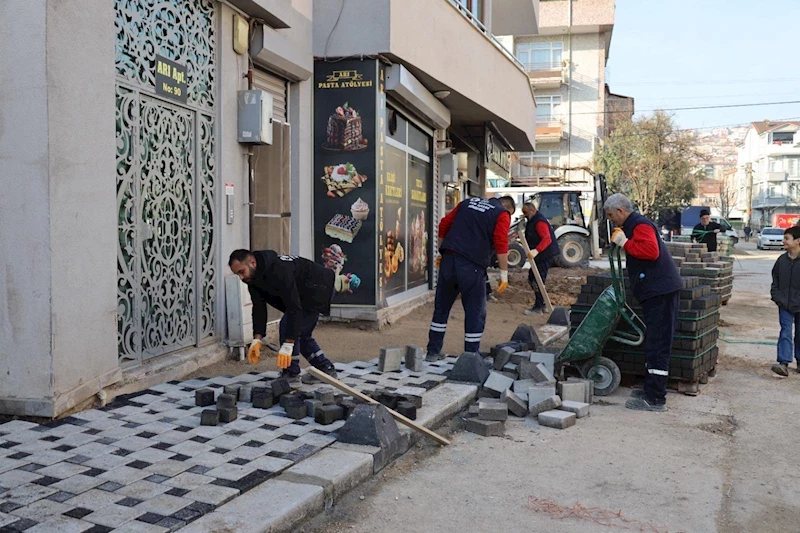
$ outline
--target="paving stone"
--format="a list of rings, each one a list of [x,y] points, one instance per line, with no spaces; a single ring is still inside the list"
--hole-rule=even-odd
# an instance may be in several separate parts
[[[197,389],[195,392],[195,405],[202,407],[209,406],[214,404],[214,393],[213,389],[204,388],[202,389]]]
[[[548,410],[538,414],[538,421],[540,425],[560,429],[564,429],[573,426],[576,421],[576,417],[575,413],[557,410]]]
[[[325,449],[287,470],[277,479],[291,482],[318,485],[324,488],[326,498],[333,498],[334,503],[344,494],[360,483],[372,477],[373,463],[373,458],[371,454],[337,449]]]
[[[577,402],[583,402],[586,396],[586,385],[582,382],[559,382],[557,386],[558,393],[562,400],[567,400]]]
[[[236,407],[236,398],[232,395],[222,393],[224,394],[220,394],[216,401],[217,409]]]
[[[314,399],[312,400],[304,400],[305,406],[306,404],[307,416],[314,418],[315,414],[315,410],[323,405],[322,401]]]
[[[468,418],[465,422],[465,429],[470,432],[486,437],[493,436],[498,436],[504,434],[505,430],[505,426],[503,421],[491,421],[481,420],[477,418]]]
[[[240,385],[236,384],[232,384],[223,386],[223,393],[233,396],[235,401],[240,401],[239,396]]]
[[[495,351],[494,359],[493,364],[493,368],[498,371],[503,369],[510,361],[511,357],[515,350],[509,346],[503,346]]]
[[[511,354],[510,363],[516,365],[520,367],[524,361],[528,361],[530,352],[526,350],[527,351],[518,351]]]
[[[539,399],[533,396],[529,396],[529,415],[534,417],[538,416],[541,412],[557,409],[561,406],[562,402],[559,396],[553,395],[543,399]],[[532,388],[529,395],[533,392]]]
[[[392,372],[401,370],[401,365],[404,355],[404,348],[400,347],[382,347],[380,350],[380,354],[378,368],[378,372]]]
[[[239,489],[212,484],[209,484],[198,487],[187,494],[183,498],[219,506],[229,501],[240,493]]]
[[[253,407],[263,409],[268,409],[274,405],[274,400],[273,396],[258,396],[252,398]]]
[[[507,390],[505,394],[505,399],[508,411],[519,417],[523,417],[527,415],[528,411],[527,399],[523,400],[521,397],[511,390]]]
[[[527,379],[523,380],[519,380],[515,381],[512,388],[513,392],[518,394],[523,393],[527,393],[529,388],[536,385],[535,381],[531,379]]]
[[[583,402],[577,402],[569,400],[564,400],[566,401],[562,401],[562,406],[558,409],[565,411],[570,412],[575,414],[577,418],[582,418],[590,414],[590,404]]]
[[[237,419],[238,415],[238,408],[235,406],[226,408],[224,407],[218,409],[219,417],[219,421],[222,423],[227,423],[232,422]]]
[[[479,408],[478,415],[479,420],[490,421],[505,421],[508,417],[508,408],[506,403],[481,401],[477,403]]]
[[[242,385],[239,390],[239,401],[248,403],[252,402],[252,394],[253,384],[248,384],[246,385]]]
[[[586,379],[574,377],[567,378],[567,382],[581,382],[585,384],[585,396],[583,402],[591,405],[593,403],[594,389],[594,381],[591,379]]]
[[[50,488],[76,494],[80,494],[96,487],[104,483],[106,480],[99,477],[92,477],[81,474],[72,476],[50,486]]]
[[[330,405],[324,405],[315,410],[315,422],[323,425],[327,425],[343,418],[343,411],[342,407],[334,404]]]
[[[319,401],[326,405],[334,403],[335,391],[330,387],[321,387],[314,390],[314,399]]]
[[[555,354],[544,352],[531,352],[530,354],[529,361],[533,363],[543,363],[551,375],[555,373],[554,367],[555,365]]]
[[[531,378],[535,380],[538,383],[549,383],[556,384],[556,380],[552,373],[548,370],[544,363],[534,363],[528,362],[534,365],[531,369]]]
[[[133,520],[143,513],[140,510],[116,504],[111,504],[102,508],[83,518],[85,521],[112,528],[117,528],[128,522]]]
[[[417,407],[413,403],[406,401],[399,401],[395,410],[395,411],[400,414],[411,420],[416,420],[417,416]]]
[[[407,345],[405,355],[405,366],[408,371],[423,372],[425,352],[421,347],[414,345]]]
[[[480,354],[465,352],[459,356],[449,374],[449,379],[453,381],[462,382],[475,383],[481,385],[486,381],[490,373]]]
[[[34,484],[24,484],[13,488],[2,496],[5,501],[16,503],[19,505],[28,505],[36,501],[40,500],[58,492],[58,489]]]
[[[513,385],[514,380],[502,375],[495,371],[492,371],[483,385],[483,389],[489,393],[492,397],[499,398],[501,394]]]
[[[169,485],[154,483],[143,480],[139,480],[116,491],[115,494],[119,495],[122,497],[126,496],[142,500],[146,500],[157,497],[171,489]]]
[[[67,504],[47,499],[42,499],[25,506],[21,507],[12,511],[13,515],[19,517],[28,519],[37,522],[44,522],[50,519],[54,516],[60,515],[71,510],[76,507],[73,503]],[[0,513],[0,521],[2,521],[2,513]],[[2,525],[0,531],[3,531]]]
[[[273,394],[273,398],[277,399],[282,395],[290,393],[292,389],[288,379],[284,378],[279,378],[274,380],[269,384]]]
[[[51,533],[55,532],[64,533],[79,533],[87,530],[88,524],[80,520],[62,515],[52,517],[47,521],[36,524],[29,528],[25,529],[26,533]]]

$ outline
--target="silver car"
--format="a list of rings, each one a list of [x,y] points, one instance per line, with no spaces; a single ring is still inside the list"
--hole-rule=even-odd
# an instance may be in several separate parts
[[[768,227],[762,229],[757,241],[757,249],[767,249],[776,247],[779,248],[783,248],[783,237],[785,229],[780,228]]]

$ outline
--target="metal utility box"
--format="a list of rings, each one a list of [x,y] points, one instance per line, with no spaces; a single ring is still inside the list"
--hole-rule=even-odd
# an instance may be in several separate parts
[[[240,359],[244,357],[244,347],[250,344],[253,338],[252,313],[252,302],[246,285],[235,275],[227,275],[225,279],[225,285],[228,334],[228,345],[231,350],[238,348]]]
[[[273,98],[271,94],[261,90],[245,90],[237,92],[238,110],[238,142],[242,143],[271,145],[273,141]]]
[[[456,154],[447,154],[440,157],[439,161],[440,167],[439,166],[440,183],[455,183],[459,181],[458,168],[458,159]]]

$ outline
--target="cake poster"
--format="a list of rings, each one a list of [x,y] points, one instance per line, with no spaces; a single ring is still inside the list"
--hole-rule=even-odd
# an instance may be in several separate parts
[[[379,186],[379,203],[382,207],[383,217],[379,238],[379,258],[381,262],[379,276],[382,277],[384,298],[389,297],[404,291],[406,287],[406,213],[407,190],[406,183],[406,156],[404,152],[387,144],[384,148],[385,157],[384,161],[385,169],[382,182]]]
[[[408,227],[406,239],[407,283],[409,288],[428,284],[429,274],[429,268],[428,245],[431,209],[431,200],[429,196],[430,182],[430,164],[410,154],[408,166]]]
[[[375,60],[360,60],[355,59],[332,62],[316,61],[314,77],[314,240],[315,260],[336,272],[334,305],[375,305],[377,283],[377,170],[376,159],[378,89],[380,64]]]

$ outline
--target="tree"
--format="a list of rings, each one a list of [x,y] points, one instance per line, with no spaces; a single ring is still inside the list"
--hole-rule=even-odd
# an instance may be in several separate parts
[[[689,136],[677,131],[671,115],[657,110],[653,115],[619,123],[614,131],[596,151],[594,160],[596,172],[605,172],[609,190],[627,195],[643,215],[653,219],[657,217],[659,210],[687,205],[696,194],[697,177],[692,173],[701,157],[695,149],[694,142]]]
[[[730,214],[733,208],[736,204],[738,195],[735,187],[732,181],[734,177],[734,173],[729,173],[728,175],[724,175],[720,183],[719,195],[721,216],[726,220],[730,218]]]

